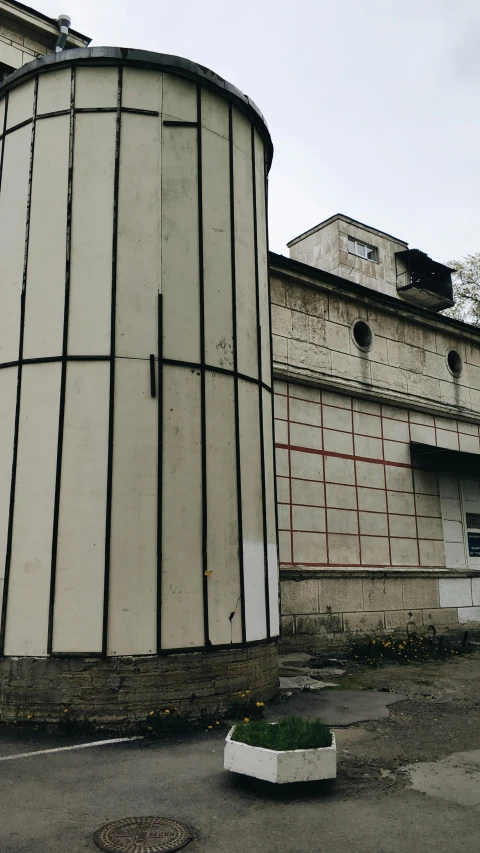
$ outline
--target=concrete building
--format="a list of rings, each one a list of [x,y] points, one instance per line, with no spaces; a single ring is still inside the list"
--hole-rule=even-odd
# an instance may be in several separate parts
[[[480,626],[480,331],[435,312],[452,304],[451,271],[400,240],[339,213],[289,243],[292,258],[270,254],[273,346],[275,385],[275,427],[283,637],[283,644],[337,647],[358,633],[433,626],[439,631]]]
[[[0,0],[0,84],[6,76],[37,57],[54,52],[60,34],[58,21],[52,19],[36,10],[14,0]],[[64,47],[69,49],[79,47],[87,47],[91,39],[69,28],[68,34]]]
[[[35,719],[58,718],[64,710],[117,722],[171,703],[191,714],[226,709],[234,694],[247,688],[263,700],[276,692],[279,621],[278,531],[283,645],[336,648],[360,633],[430,627],[442,631],[480,625],[480,332],[437,313],[452,304],[451,270],[399,239],[339,213],[290,242],[291,258],[267,252],[267,179],[273,148],[264,118],[251,100],[213,72],[178,57],[120,48],[85,48],[90,39],[11,0],[0,2],[0,226],[0,714],[6,720],[27,712]],[[275,499],[274,440],[276,445],[277,504]]]

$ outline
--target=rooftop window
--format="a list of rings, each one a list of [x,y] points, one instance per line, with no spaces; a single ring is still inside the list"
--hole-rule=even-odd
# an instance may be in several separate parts
[[[354,238],[348,237],[348,249],[349,253],[374,262],[378,262],[378,249],[375,247],[358,240]]]

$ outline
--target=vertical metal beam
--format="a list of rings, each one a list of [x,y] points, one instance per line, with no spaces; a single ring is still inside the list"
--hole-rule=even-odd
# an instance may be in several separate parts
[[[243,538],[243,517],[241,471],[241,459],[239,409],[238,349],[237,332],[237,307],[236,274],[235,227],[235,192],[233,146],[233,107],[229,101],[229,161],[230,183],[230,224],[231,258],[232,306],[233,348],[234,396],[235,428],[236,477],[237,489],[238,545],[240,588],[241,619],[242,642],[246,643],[245,600],[244,563]]]
[[[6,622],[6,615],[7,597],[8,591],[6,582],[4,581],[2,600],[0,602],[0,655],[3,654],[5,626]],[[2,132],[3,134],[2,145],[0,155],[0,193],[1,193],[3,170],[5,143],[5,133],[7,124],[8,104],[9,95],[7,93],[5,97],[5,108]]]
[[[159,292],[158,297],[158,422],[157,426],[158,430],[157,487],[157,655],[162,649],[161,633],[162,605],[162,574],[163,552],[163,384],[163,294]]]
[[[56,473],[52,538],[52,550],[50,584],[48,632],[48,641],[47,648],[48,654],[52,654],[56,579],[59,515],[63,445],[65,402],[67,367],[69,312],[71,267],[72,200],[75,130],[75,92],[76,72],[74,66],[71,70],[69,150],[67,197],[66,252],[64,310],[62,356],[57,452]]]
[[[8,92],[5,97],[5,106],[3,123],[2,134],[2,145],[0,155],[0,190],[1,190],[3,170],[4,155],[5,145],[5,136],[7,124],[8,107],[9,97]]]
[[[150,366],[150,383],[151,397],[154,398],[156,397],[156,386],[155,363],[155,358],[154,354],[150,354],[149,358]]]
[[[267,638],[270,638],[270,612],[268,562],[267,517],[266,508],[266,486],[264,432],[262,372],[262,331],[260,313],[259,275],[258,266],[258,233],[257,210],[256,183],[255,138],[255,129],[252,124],[251,129],[252,182],[253,208],[254,243],[255,280],[256,298],[257,332],[258,378],[259,400],[260,457],[261,473],[262,503],[263,538],[264,542],[264,573],[266,620]]]
[[[198,190],[198,235],[199,257],[199,288],[200,310],[200,361],[201,383],[201,444],[202,504],[202,562],[203,584],[204,636],[204,646],[211,646],[209,635],[208,592],[208,559],[207,548],[208,526],[207,477],[206,414],[205,359],[205,317],[204,282],[203,205],[202,164],[202,120],[201,97],[201,86],[197,83],[197,168]]]
[[[22,288],[20,296],[20,322],[16,404],[14,428],[14,436],[9,511],[2,608],[0,624],[0,656],[4,651],[5,638],[12,546],[17,466],[21,395],[23,360],[23,350],[26,296],[29,246],[30,222],[33,173],[38,92],[38,74],[34,83],[33,108],[33,116],[31,134],[30,155],[26,213],[25,242],[22,282]]]
[[[104,586],[102,645],[102,655],[107,656],[109,601],[111,543],[112,494],[113,474],[114,413],[115,385],[116,322],[117,255],[118,237],[118,210],[119,188],[121,132],[123,77],[123,67],[118,67],[116,127],[114,180],[112,234],[112,266],[111,289],[111,320],[110,343],[110,382],[109,405],[108,450],[107,474],[106,519]]]
[[[269,255],[268,205],[268,165],[266,155],[264,155],[264,181],[265,203],[265,230],[268,285],[268,303],[269,325],[270,357],[270,376],[267,384],[271,387],[271,410],[272,432],[273,474],[275,517],[275,527],[277,562],[279,568],[278,514],[278,505],[275,446],[274,390],[273,379],[273,345],[271,299],[271,281]],[[278,597],[279,615],[280,613],[280,584],[279,582]],[[292,551],[292,560],[293,558],[293,549]]]

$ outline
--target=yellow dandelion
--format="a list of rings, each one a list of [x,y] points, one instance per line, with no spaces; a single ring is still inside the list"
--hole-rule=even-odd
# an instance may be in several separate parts
[[[149,716],[155,715],[153,714],[156,713],[152,710],[149,712]]]
[[[249,718],[247,717],[245,717],[243,721],[246,723],[249,723]]]
[[[32,716],[30,713],[28,716],[27,714],[27,719],[31,719],[32,717]]]
[[[264,703],[262,702],[256,702],[256,707],[260,707],[258,708],[264,707]]]
[[[165,709],[164,713],[167,715],[171,714],[170,713],[170,710],[169,709]]]
[[[69,713],[68,709],[64,709],[64,714],[65,714]]]
[[[221,722],[217,721],[216,720],[215,725],[220,725],[220,723]]]
[[[206,727],[208,728],[206,729],[210,730],[212,729],[212,725],[210,725]]]
[[[249,690],[244,691],[247,693],[245,694],[248,694],[252,691]]]
[[[247,694],[243,693],[241,695],[242,698],[245,698],[245,695]]]

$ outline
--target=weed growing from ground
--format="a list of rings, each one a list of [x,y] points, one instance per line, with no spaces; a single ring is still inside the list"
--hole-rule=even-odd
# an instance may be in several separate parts
[[[229,708],[228,716],[233,719],[250,721],[251,720],[262,719],[265,705],[264,702],[259,701],[252,697],[251,691],[248,689],[235,694],[232,702]]]
[[[353,659],[373,667],[379,666],[386,662],[394,661],[403,664],[439,659],[443,659],[458,655],[465,651],[465,644],[458,644],[454,647],[446,645],[444,637],[439,638],[421,635],[410,634],[405,637],[401,637],[393,635],[381,636],[376,636],[354,643],[351,648],[351,655]]]

